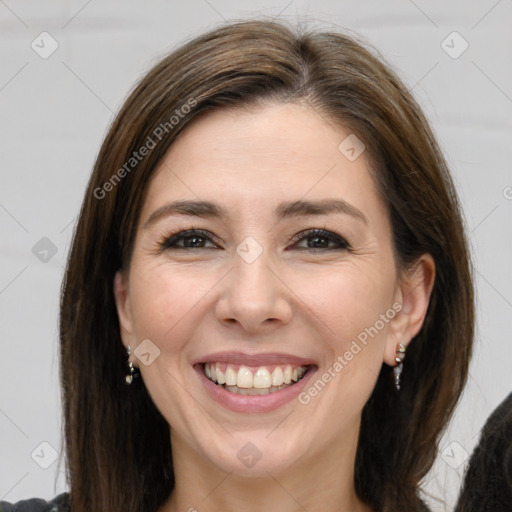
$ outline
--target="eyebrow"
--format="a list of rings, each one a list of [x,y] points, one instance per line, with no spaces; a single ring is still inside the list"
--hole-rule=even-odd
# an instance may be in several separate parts
[[[325,215],[331,213],[342,213],[351,216],[360,222],[368,225],[368,220],[361,210],[342,199],[327,199],[323,200],[312,200],[308,201],[302,200],[280,203],[275,211],[275,215],[278,220],[282,220],[287,218],[305,216],[315,216]],[[173,215],[180,215],[220,219],[227,216],[227,211],[220,206],[210,201],[192,200],[178,200],[166,204],[153,212],[145,223],[142,229],[145,229],[163,218]]]

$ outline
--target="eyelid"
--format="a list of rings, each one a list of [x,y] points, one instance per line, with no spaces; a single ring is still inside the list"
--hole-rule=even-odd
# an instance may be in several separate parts
[[[297,243],[307,238],[315,235],[322,236],[340,245],[339,249],[351,250],[351,246],[345,238],[338,234],[334,232],[328,230],[324,228],[310,228],[305,230],[304,230],[290,238],[288,242]],[[311,251],[325,251],[330,249],[314,248],[303,248]]]
[[[220,239],[210,232],[206,230],[192,227],[187,229],[177,230],[171,233],[166,233],[163,237],[159,239],[158,244],[159,252],[163,252],[170,249],[177,250],[184,249],[182,250],[201,249],[211,249],[210,247],[202,248],[197,248],[189,247],[191,248],[170,245],[171,243],[179,241],[185,238],[194,236],[194,235],[202,237],[214,244],[219,245]]]
[[[220,245],[220,239],[209,231],[194,227],[175,231],[172,233],[168,233],[159,240],[158,245],[158,252],[161,253],[167,250],[175,250],[212,249],[212,247],[182,247],[171,244],[189,237],[198,236],[215,245]],[[296,244],[301,241],[313,236],[320,236],[326,238],[332,242],[337,243],[340,247],[328,248],[300,248],[302,249],[317,252],[326,251],[338,249],[351,251],[351,246],[345,238],[335,232],[330,231],[324,228],[310,228],[299,232],[288,239],[287,244]]]

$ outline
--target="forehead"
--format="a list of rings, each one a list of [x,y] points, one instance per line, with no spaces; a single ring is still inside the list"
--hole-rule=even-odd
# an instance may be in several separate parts
[[[364,151],[358,158],[352,158],[354,153],[346,152],[347,145],[353,144],[353,134],[330,122],[309,105],[289,104],[271,104],[250,111],[237,109],[216,110],[196,120],[179,136],[161,162],[150,183],[144,210],[161,206],[165,202],[177,198],[226,201],[238,209],[248,204],[270,209],[272,204],[283,200],[318,199],[339,197],[367,210],[371,216],[386,213],[369,170],[369,159]],[[354,147],[359,152],[362,147]]]

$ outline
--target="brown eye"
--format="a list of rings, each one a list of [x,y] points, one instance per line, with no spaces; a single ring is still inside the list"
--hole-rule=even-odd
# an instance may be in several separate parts
[[[213,243],[211,235],[208,232],[200,230],[185,230],[166,238],[161,244],[161,248],[165,250],[176,249],[192,249],[203,248],[207,249],[212,248],[218,248],[218,246]],[[211,247],[208,247],[207,244],[211,244]]]
[[[294,242],[294,247],[303,250],[310,250],[314,251],[318,250],[322,251],[327,250],[349,250],[350,246],[344,238],[337,234],[329,231],[317,229],[312,229],[298,234],[293,240]],[[305,241],[307,246],[300,246]]]

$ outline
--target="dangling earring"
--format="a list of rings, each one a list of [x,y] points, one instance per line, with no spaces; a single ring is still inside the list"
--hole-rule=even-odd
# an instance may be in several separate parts
[[[129,372],[126,376],[125,378],[126,384],[130,385],[137,376],[139,374],[137,374],[134,366],[132,361],[130,361],[131,351],[131,349],[129,345],[127,349],[128,361],[128,368]]]
[[[399,391],[400,389],[400,383],[401,375],[403,368],[403,359],[405,358],[406,346],[401,343],[397,344],[395,361],[396,365],[393,369],[396,390]]]

